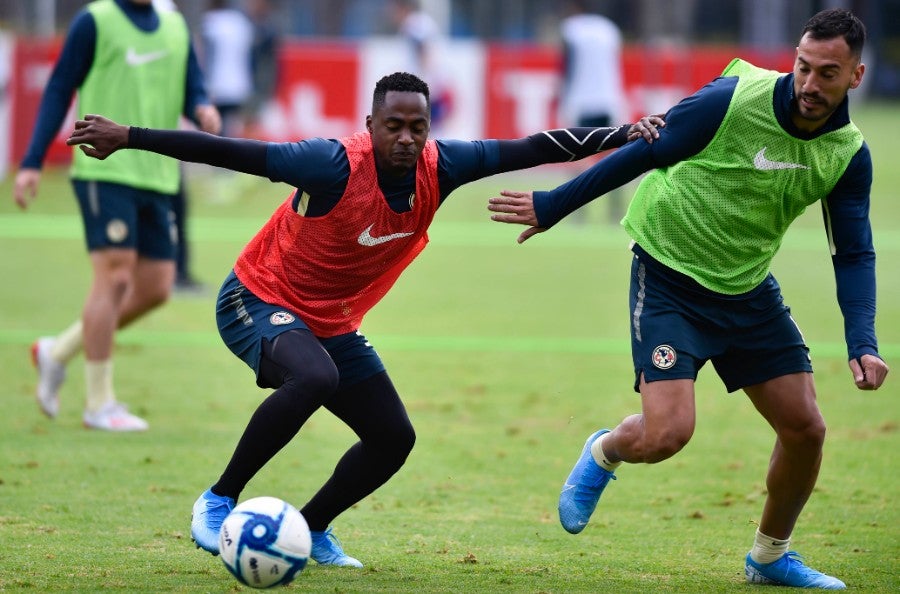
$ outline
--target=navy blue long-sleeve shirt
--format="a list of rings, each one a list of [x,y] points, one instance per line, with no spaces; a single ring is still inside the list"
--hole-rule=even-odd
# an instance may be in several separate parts
[[[534,207],[539,226],[549,228],[574,210],[652,169],[672,165],[699,153],[708,145],[721,125],[735,90],[738,78],[721,76],[672,108],[666,115],[666,124],[655,143],[633,142],[616,151],[579,176],[548,192],[533,192]],[[868,145],[864,142],[831,192],[823,201],[823,210],[837,286],[837,299],[843,315],[849,358],[858,358],[864,354],[878,355],[874,323],[876,296],[875,273],[875,254],[869,220],[870,192],[872,180],[872,161]],[[774,113],[781,127],[795,138],[810,139],[849,124],[849,101],[845,100],[822,127],[809,134],[798,129],[791,121],[791,104],[793,100],[793,74],[785,74],[776,83],[773,100]]]
[[[93,66],[97,33],[95,20],[90,12],[84,9],[76,15],[71,24],[58,59],[43,94],[30,144],[21,163],[22,168],[41,168],[49,146],[61,126],[76,91],[82,84]],[[209,103],[206,93],[202,74],[192,43],[189,52],[185,84],[185,101],[182,111],[186,118],[198,123],[195,118],[195,106]],[[151,4],[136,4],[128,0],[114,0],[134,25],[143,31],[152,32],[160,26],[159,16]]]
[[[350,168],[345,148],[338,139],[313,138],[300,141],[275,143],[246,139],[220,137],[196,131],[170,131],[130,127],[128,147],[161,153],[183,161],[201,162],[267,178],[273,181],[286,183],[297,188],[297,200],[304,192],[310,197],[304,216],[312,217],[327,214],[343,196],[350,173]],[[533,167],[542,164],[580,159],[625,144],[629,125],[607,128],[572,128],[546,131],[518,139],[465,141],[457,140],[438,140],[438,177],[441,202],[459,186],[494,174]],[[404,176],[397,178],[378,174],[379,187],[390,205],[397,213],[410,210],[409,197],[415,189],[416,172],[414,167]]]

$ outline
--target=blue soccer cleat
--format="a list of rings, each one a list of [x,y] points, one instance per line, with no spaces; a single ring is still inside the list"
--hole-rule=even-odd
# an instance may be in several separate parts
[[[332,528],[328,527],[325,531],[310,531],[312,543],[310,557],[321,565],[362,568],[363,564],[358,560],[347,555],[343,550],[340,543],[337,538],[332,532]]]
[[[191,536],[196,545],[214,555],[219,555],[219,533],[224,520],[235,507],[236,501],[230,497],[216,495],[209,488],[198,498],[193,507],[191,526]]]
[[[807,566],[802,562],[800,557],[795,551],[790,551],[772,563],[764,564],[755,563],[749,554],[746,558],[745,573],[747,582],[755,584],[763,584],[807,588],[834,589],[845,589],[846,585],[840,580],[834,577],[826,575]]]
[[[558,508],[560,521],[565,530],[573,534],[580,533],[587,524],[596,506],[603,491],[611,479],[616,479],[613,473],[599,466],[594,460],[591,453],[591,445],[598,437],[610,431],[606,429],[601,429],[588,437],[581,454],[573,469],[567,478],[560,494]]]

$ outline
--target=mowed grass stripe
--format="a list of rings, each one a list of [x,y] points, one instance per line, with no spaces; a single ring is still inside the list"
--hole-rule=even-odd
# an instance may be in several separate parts
[[[629,340],[622,338],[509,337],[489,336],[431,336],[367,335],[376,349],[388,351],[433,352],[468,352],[555,353],[610,355],[630,355]],[[130,329],[117,334],[116,340],[118,344],[154,347],[224,347],[216,331],[154,331]],[[39,330],[0,330],[0,344],[29,346],[37,336],[52,334],[49,329]],[[835,342],[813,342],[809,345],[814,358],[842,358],[846,356],[846,345]],[[900,344],[880,344],[881,356],[892,358],[900,356]]]

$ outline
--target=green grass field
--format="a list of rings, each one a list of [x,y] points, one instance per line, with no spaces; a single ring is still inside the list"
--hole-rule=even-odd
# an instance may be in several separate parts
[[[588,528],[578,537],[565,533],[555,519],[558,490],[588,433],[638,410],[628,350],[627,281],[629,262],[625,232],[607,223],[602,200],[590,206],[588,225],[567,223],[521,246],[514,243],[520,229],[489,222],[485,203],[498,189],[550,188],[569,174],[548,168],[481,181],[457,192],[439,212],[429,247],[366,320],[362,329],[382,355],[418,429],[418,443],[406,465],[387,485],[338,519],[334,527],[349,552],[367,564],[362,571],[309,566],[289,588],[311,592],[750,592],[741,573],[765,496],[764,476],[774,436],[742,394],[727,395],[711,367],[704,369],[697,384],[698,420],[695,437],[680,455],[659,465],[622,467]],[[188,529],[191,504],[220,474],[251,412],[266,393],[254,387],[252,373],[221,344],[214,325],[213,297],[176,297],[166,307],[119,335],[116,362],[117,395],[152,424],[146,434],[118,435],[85,431],[80,422],[84,393],[81,357],[71,364],[59,418],[49,422],[35,407],[28,345],[38,335],[55,333],[78,316],[90,275],[74,199],[62,171],[48,171],[38,200],[29,213],[19,213],[11,201],[11,175],[0,186],[0,271],[0,372],[4,412],[0,421],[0,591],[234,592],[243,590],[217,559],[193,548]],[[841,578],[856,592],[900,592],[900,520],[897,466],[900,380],[892,376],[878,393],[856,391],[847,368],[842,326],[819,208],[815,206],[796,223],[775,263],[775,272],[812,349],[820,403],[829,425],[824,464],[816,491],[801,518],[792,543],[811,565]],[[289,189],[244,177],[211,181],[209,169],[191,168],[195,272],[215,291],[242,247]],[[873,151],[876,170],[872,217],[879,257],[879,336],[886,361],[900,367],[900,205],[895,198],[900,181],[900,107],[861,107],[854,114]],[[302,506],[354,439],[344,426],[320,412],[249,486],[242,498],[272,494]]]

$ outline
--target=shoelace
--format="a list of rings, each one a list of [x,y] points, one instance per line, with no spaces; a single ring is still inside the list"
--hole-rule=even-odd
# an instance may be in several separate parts
[[[795,551],[788,551],[783,558],[785,560],[783,564],[782,575],[786,577],[789,573],[795,573],[807,579],[816,579],[820,577],[831,577],[809,567],[802,561],[803,557]]]
[[[206,513],[211,520],[223,521],[224,519],[230,512],[229,504],[227,500],[219,499],[213,500],[206,500]]]
[[[599,472],[588,481],[583,480],[579,482],[579,487],[585,484],[592,488],[597,488],[609,480],[617,480],[617,477],[612,473],[601,468],[603,472]],[[572,498],[577,502],[587,502],[592,503],[596,497],[596,493],[580,488],[576,488]]]
[[[345,556],[341,543],[337,536],[333,534],[332,527],[328,527],[322,534],[322,536],[317,539],[320,545],[324,545],[327,549],[327,554],[332,558],[336,558]]]
[[[332,527],[328,527],[322,534],[321,541],[329,542],[335,544],[339,548],[341,548],[341,544],[337,536],[333,534],[333,530]]]
[[[787,569],[786,573],[792,570],[799,571],[808,575],[817,575],[821,573],[805,565],[802,560],[803,558],[800,554],[795,551],[788,551],[785,556],[787,562],[786,565]]]
[[[599,471],[591,473],[586,472],[582,474],[582,482],[589,485],[591,487],[597,487],[610,480],[617,480],[615,474],[598,466]],[[589,480],[585,480],[585,475],[590,475],[586,477]]]

